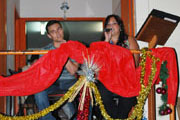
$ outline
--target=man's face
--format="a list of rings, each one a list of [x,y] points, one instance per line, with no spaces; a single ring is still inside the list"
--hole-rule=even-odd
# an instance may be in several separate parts
[[[56,23],[48,27],[48,37],[54,41],[55,42],[60,42],[64,40],[64,32],[62,28],[59,24]]]

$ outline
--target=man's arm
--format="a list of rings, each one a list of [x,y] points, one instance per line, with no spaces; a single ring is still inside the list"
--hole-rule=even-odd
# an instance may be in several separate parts
[[[65,66],[68,72],[72,75],[73,75],[77,72],[79,65],[77,62],[73,62],[69,59],[66,64]]]

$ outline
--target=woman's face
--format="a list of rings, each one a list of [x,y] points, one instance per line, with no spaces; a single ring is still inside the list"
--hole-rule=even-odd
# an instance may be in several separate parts
[[[107,24],[106,28],[112,28],[112,35],[119,35],[120,33],[120,27],[117,22],[115,18],[113,17],[112,16],[109,20],[108,24]]]

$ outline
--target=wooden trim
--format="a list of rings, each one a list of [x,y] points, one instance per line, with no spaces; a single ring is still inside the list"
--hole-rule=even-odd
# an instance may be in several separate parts
[[[155,109],[156,111],[155,106],[155,86],[152,86],[151,90],[148,96],[148,119],[151,120],[155,120],[156,118],[156,113]],[[149,50],[151,48],[155,48],[156,44],[158,39],[156,35],[155,36],[154,35],[152,39],[149,43],[148,46]]]
[[[20,19],[18,14],[16,10],[15,11],[15,50],[26,50],[26,41],[25,26],[25,21],[24,19]],[[25,55],[21,56],[17,56],[16,54],[15,59],[15,68],[17,71],[20,67],[21,68],[26,65],[26,57]]]
[[[128,6],[129,2],[128,0],[121,0],[121,17],[123,21],[126,33],[129,34],[129,4]]]
[[[176,120],[175,111],[175,106],[171,104],[170,105],[169,107],[171,108],[172,112],[169,116],[170,116],[170,120]]]
[[[14,41],[15,45],[15,50],[17,50],[19,46],[17,45],[19,45],[19,41],[18,41],[20,38],[20,30],[19,25],[20,27],[20,21],[19,23],[20,19],[19,21],[19,16],[15,8],[15,28],[14,26],[15,30],[15,43]],[[15,56],[14,62],[15,64],[15,69],[17,70],[19,65],[17,61],[18,61],[18,56]]]
[[[0,55],[36,55],[43,54],[47,54],[49,50],[27,50],[23,51],[25,50],[22,51],[18,50],[20,51],[10,50],[3,51],[5,50],[1,51],[0,50]],[[136,54],[140,54],[142,52],[139,50],[130,50],[131,52]]]
[[[129,36],[135,36],[135,20],[134,5],[134,1],[132,0],[121,0],[121,17],[124,23],[125,28],[126,32]]]
[[[136,23],[135,22],[136,20],[135,17],[136,19],[135,14],[135,5],[134,0],[132,0],[132,9],[133,13],[132,11],[132,17],[133,21],[132,22],[133,26],[132,30],[133,28],[133,36],[135,36],[135,31]]]
[[[66,18],[65,22],[66,21],[99,21],[97,20],[101,21],[105,21],[105,18],[103,17],[87,17],[89,18],[85,17],[87,18],[81,17],[73,17],[71,18]],[[50,18],[20,18],[21,20],[30,21],[42,21],[55,20],[64,21],[64,19],[63,18],[59,18],[54,17]]]
[[[6,50],[7,48],[7,42],[6,27],[6,16],[7,12],[6,9],[7,1],[5,0],[0,0],[0,50]],[[7,64],[6,60],[7,62],[7,57],[5,56],[0,56],[0,75],[6,75],[7,68],[6,64]],[[1,95],[0,100],[0,112],[5,113],[6,111],[6,97],[2,97]]]
[[[7,30],[6,26],[7,22],[6,24],[6,0],[1,0],[0,3],[0,50],[6,50],[7,48],[7,41],[6,28]],[[0,74],[2,75],[6,75],[6,68],[7,70],[6,65],[6,56],[0,56],[0,67],[1,65],[0,70]]]
[[[155,88],[153,85],[150,92],[149,91],[148,100],[148,120],[156,120],[156,114],[155,111],[156,113],[155,108]]]
[[[133,28],[132,24],[132,20],[133,22],[132,17],[132,11],[131,0],[129,0],[129,8],[128,6],[129,10],[129,35],[132,36],[132,26]]]

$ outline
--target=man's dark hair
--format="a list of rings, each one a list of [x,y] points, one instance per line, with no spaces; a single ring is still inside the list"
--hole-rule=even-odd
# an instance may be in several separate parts
[[[48,22],[46,26],[46,32],[49,33],[48,28],[50,26],[57,23],[58,24],[59,24],[61,28],[62,26],[60,22],[60,21],[55,20],[51,20],[49,21]]]

